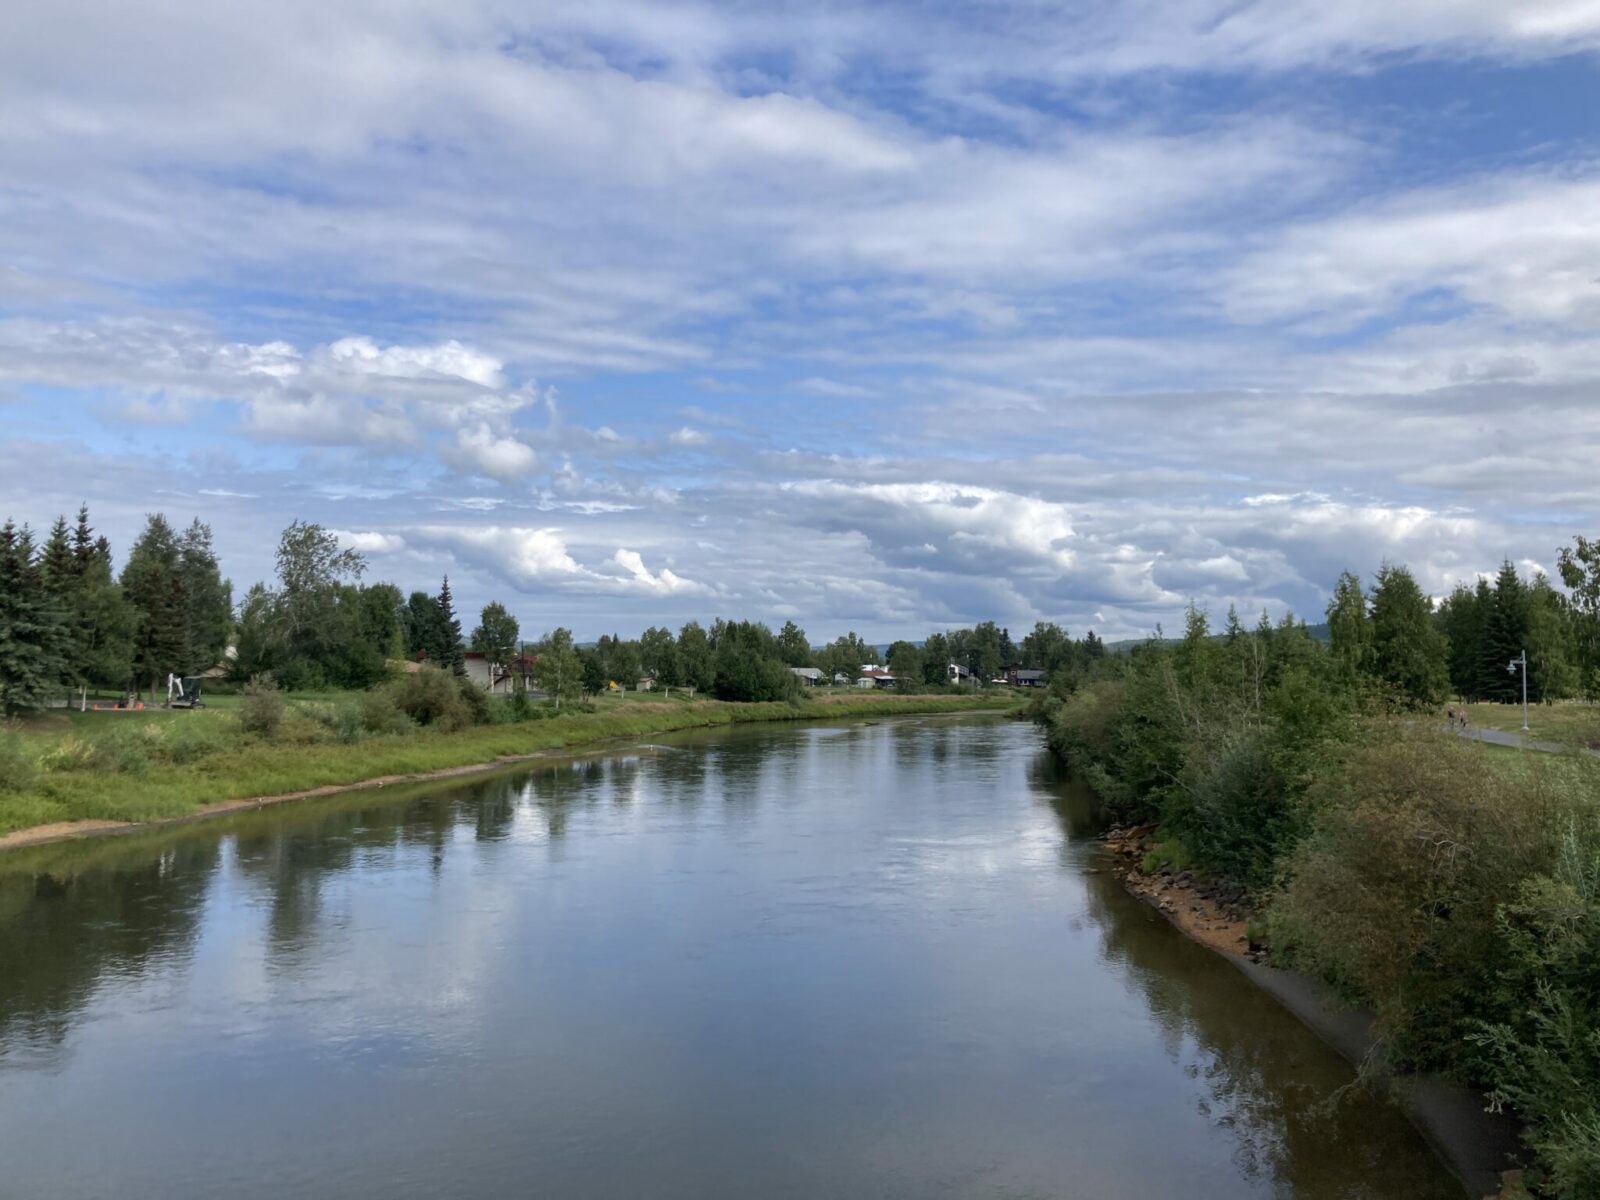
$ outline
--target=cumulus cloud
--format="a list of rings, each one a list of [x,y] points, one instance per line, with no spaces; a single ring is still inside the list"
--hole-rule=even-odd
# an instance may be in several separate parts
[[[710,589],[677,575],[668,568],[662,568],[659,573],[652,574],[645,566],[641,555],[634,551],[619,547],[612,560],[627,572],[628,581],[637,585],[647,592],[666,595],[710,595]]]
[[[710,440],[708,435],[701,431],[684,425],[669,435],[669,441],[676,446],[698,446],[706,444]]]
[[[457,430],[456,446],[446,453],[446,459],[464,470],[504,481],[525,478],[532,472],[537,462],[537,456],[533,448],[521,440],[507,436],[499,436],[484,422],[474,426]]]

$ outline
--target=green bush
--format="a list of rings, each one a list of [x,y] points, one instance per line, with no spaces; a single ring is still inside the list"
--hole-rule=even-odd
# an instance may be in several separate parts
[[[1292,847],[1301,834],[1301,807],[1287,799],[1282,780],[1272,764],[1263,738],[1257,730],[1237,736],[1220,738],[1203,754],[1191,754],[1184,787],[1168,801],[1165,823],[1191,851],[1196,862],[1208,873],[1230,879],[1257,894],[1272,884],[1280,856]]]
[[[242,731],[270,740],[277,736],[285,719],[286,706],[283,692],[271,674],[265,673],[251,679],[242,690],[237,719]]]
[[[332,704],[317,711],[317,719],[328,731],[334,741],[341,744],[352,744],[361,740],[366,733],[363,710],[360,701],[344,696]]]
[[[368,734],[381,735],[401,734],[415,728],[411,719],[397,707],[392,687],[379,687],[363,693],[357,702],[362,729]]]
[[[1314,830],[1289,861],[1290,880],[1271,913],[1274,948],[1339,985],[1356,1000],[1371,1005],[1401,1064],[1449,1068],[1462,1065],[1467,1035],[1479,1030],[1502,954],[1498,906],[1529,879],[1553,865],[1565,803],[1558,761],[1491,760],[1492,750],[1441,737],[1396,732],[1391,740],[1353,750],[1343,768],[1313,788]]]
[[[162,738],[158,729],[133,718],[128,718],[111,727],[101,731],[92,741],[92,751],[87,764],[91,769],[104,772],[141,776],[149,769],[153,750]]]
[[[166,760],[179,765],[191,763],[227,749],[227,730],[218,724],[192,714],[184,714],[182,718],[167,727],[160,745],[160,754]]]
[[[1513,1107],[1529,1125],[1529,1140],[1549,1170],[1551,1190],[1560,1195],[1592,1200],[1600,1195],[1600,831],[1593,808],[1568,820],[1552,872],[1524,880],[1513,899],[1498,910],[1500,942],[1499,968],[1488,1000],[1497,1012],[1469,1039],[1483,1057],[1483,1068],[1495,1084],[1492,1102]]]
[[[12,729],[0,726],[0,792],[6,791],[23,792],[32,786],[37,773],[37,767],[33,759],[27,752],[21,737]]]
[[[487,697],[474,685],[438,668],[424,665],[420,670],[406,674],[390,686],[390,696],[395,707],[417,725],[432,727],[447,732],[486,722],[489,716]]]

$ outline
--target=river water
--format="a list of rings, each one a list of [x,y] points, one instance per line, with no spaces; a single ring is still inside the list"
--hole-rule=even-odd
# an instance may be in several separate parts
[[[1225,961],[1188,941],[1095,868],[1091,805],[1055,772],[1028,725],[990,719],[929,718],[847,726],[753,727],[539,768],[458,787],[358,795],[129,838],[105,839],[0,856],[0,1197],[1076,1197],[1457,1197],[1462,1193],[1398,1110],[1371,1099],[1326,1106],[1350,1068]]]

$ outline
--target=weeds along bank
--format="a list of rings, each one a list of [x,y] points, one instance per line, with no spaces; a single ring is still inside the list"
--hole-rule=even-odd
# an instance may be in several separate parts
[[[1433,711],[1408,705],[1293,629],[1210,640],[1201,625],[1179,644],[1145,646],[1093,681],[1035,707],[1052,748],[1125,819],[1159,822],[1157,854],[1247,888],[1274,961],[1324,977],[1352,1001],[1375,1011],[1389,1066],[1442,1072],[1474,1086],[1527,1122],[1531,1187],[1536,1195],[1600,1198],[1600,763],[1582,756],[1526,753],[1484,746],[1447,735]]]
[[[967,711],[1005,707],[1011,700],[992,696],[862,694],[758,703],[671,699],[656,703],[599,702],[554,709],[511,697],[491,698],[474,686],[430,668],[371,691],[316,699],[297,699],[269,687],[248,688],[237,703],[190,712],[59,714],[20,728],[0,729],[0,834],[64,820],[146,821],[185,815],[211,803],[492,762],[496,757],[556,750],[612,739],[747,722]]]

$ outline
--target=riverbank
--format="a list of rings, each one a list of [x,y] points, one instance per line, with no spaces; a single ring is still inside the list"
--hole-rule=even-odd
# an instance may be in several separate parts
[[[81,736],[70,730],[54,740],[36,734],[31,740],[37,757],[33,783],[25,790],[0,793],[0,850],[194,820],[251,808],[429,779],[451,779],[617,740],[734,724],[1011,710],[1005,698],[981,696],[840,695],[787,703],[736,703],[713,701],[642,703],[510,724],[476,726],[444,734],[424,730],[354,743],[258,740],[231,731],[226,744],[187,759],[182,736],[201,727],[189,718],[229,720],[220,714],[180,714],[181,722],[118,730],[115,749],[125,752],[120,759],[80,754]]]
[[[1353,1065],[1365,1072],[1379,1046],[1372,1013],[1343,1004],[1328,987],[1302,973],[1271,966],[1249,932],[1253,915],[1238,890],[1214,884],[1189,870],[1174,870],[1169,863],[1148,874],[1140,868],[1156,845],[1154,824],[1108,831],[1103,841],[1114,872],[1129,893],[1153,907],[1187,937],[1223,956]],[[1522,1147],[1519,1124],[1511,1117],[1486,1111],[1482,1092],[1436,1076],[1380,1077],[1472,1198],[1517,1196],[1513,1166]]]

